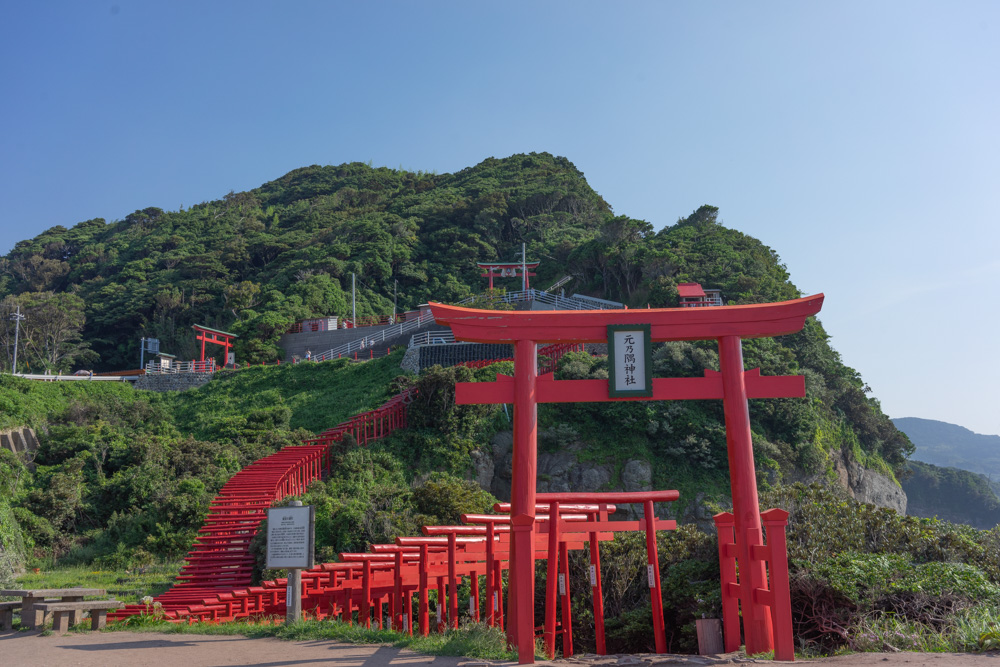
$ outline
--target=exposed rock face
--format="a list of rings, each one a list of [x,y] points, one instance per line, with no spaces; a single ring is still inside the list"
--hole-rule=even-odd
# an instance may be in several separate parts
[[[895,510],[901,514],[906,515],[907,497],[904,491],[890,478],[877,472],[865,468],[853,460],[847,460],[841,455],[835,461],[835,470],[838,476],[838,480],[851,497],[861,502],[869,503]]]
[[[613,487],[612,481],[613,469],[608,465],[578,462],[577,454],[580,449],[580,444],[572,444],[565,449],[552,453],[543,452],[538,455],[537,467],[538,479],[537,492],[588,491],[604,490]],[[513,442],[513,432],[505,431],[497,434],[491,442],[492,458],[485,452],[477,452],[473,457],[476,479],[482,487],[502,501],[509,501],[511,490],[511,473]],[[489,484],[484,483],[488,476],[490,480]]]
[[[633,491],[652,491],[652,467],[648,461],[635,459],[626,461],[618,478],[612,465],[578,461],[578,454],[583,447],[583,443],[573,443],[555,452],[542,452],[538,454],[538,492],[572,492],[618,490]],[[840,455],[834,461],[839,483],[851,497],[859,501],[893,509],[902,514],[906,513],[907,499],[905,492],[889,477],[863,467],[859,464]],[[502,501],[510,500],[513,433],[505,430],[493,438],[488,449],[473,453],[474,472],[477,483]],[[693,522],[708,530],[712,528],[711,512],[704,507],[705,497],[699,493],[694,502],[685,508],[670,502],[657,507],[657,516],[670,516],[684,522]],[[625,505],[622,510],[627,518],[642,517],[642,508],[637,505]],[[805,479],[790,474],[786,481],[823,481],[822,476]]]

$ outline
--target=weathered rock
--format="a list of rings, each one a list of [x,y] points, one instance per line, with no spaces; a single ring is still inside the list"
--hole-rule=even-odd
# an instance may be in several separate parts
[[[623,484],[625,491],[652,491],[652,468],[648,461],[634,459],[627,462],[624,467],[621,475]]]
[[[475,477],[474,480],[484,491],[491,491],[495,467],[492,452],[480,450],[474,450],[471,455]]]
[[[893,509],[902,514],[906,514],[907,500],[905,492],[890,478],[878,472],[865,468],[858,463],[841,455],[834,459],[834,468],[840,485],[844,487],[849,495],[860,502],[870,503],[879,506]]]

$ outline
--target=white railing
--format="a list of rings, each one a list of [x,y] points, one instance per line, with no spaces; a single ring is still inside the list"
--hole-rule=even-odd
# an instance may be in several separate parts
[[[567,275],[543,291],[548,292],[552,292],[557,289],[570,282],[574,277]]]
[[[623,309],[624,305],[620,303],[583,295],[574,295],[567,297],[547,293],[533,288],[527,290],[507,292],[501,295],[491,296],[482,295],[471,297],[457,303],[456,305],[467,305],[477,300],[489,303],[514,303],[532,301],[551,306],[553,310],[590,310]]]
[[[442,330],[440,331],[431,331],[419,332],[411,337],[408,347],[413,347],[423,345],[448,344],[453,344],[456,342],[452,330]]]
[[[148,362],[145,369],[147,375],[179,374],[190,373],[208,373],[215,372],[217,369],[214,359],[210,359],[205,361],[183,361],[179,362],[173,361],[168,364],[161,364],[160,362],[152,361]]]
[[[109,376],[87,375],[56,375],[34,374],[17,374],[14,376],[30,380],[53,381],[115,381],[119,382],[126,381],[136,381],[140,376]]]
[[[434,320],[433,316],[430,310],[420,314],[416,319],[408,320],[399,324],[387,325],[376,333],[369,334],[362,338],[352,341],[319,354],[313,355],[312,359],[316,361],[335,359],[348,356],[356,351],[364,350],[388,339],[395,338],[418,328]]]

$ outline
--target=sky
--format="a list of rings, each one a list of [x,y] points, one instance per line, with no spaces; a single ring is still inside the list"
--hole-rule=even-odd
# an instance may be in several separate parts
[[[149,205],[170,211],[256,187],[299,167],[352,162],[444,173],[517,153],[546,151],[569,158],[616,211],[663,228],[704,204],[719,206],[722,223],[757,238],[778,252],[802,294],[826,294],[820,318],[845,363],[859,371],[889,416],[946,420],[985,434],[1000,434],[1000,353],[993,349],[1000,326],[1000,3],[990,1],[692,2],[487,1],[361,2],[158,2],[53,1],[5,3],[0,30],[0,252],[47,229],[100,217],[112,222]]]

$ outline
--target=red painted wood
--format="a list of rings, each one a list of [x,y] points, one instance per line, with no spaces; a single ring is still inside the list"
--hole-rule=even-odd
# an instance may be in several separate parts
[[[608,381],[600,379],[588,380],[556,380],[550,375],[539,376],[537,384],[538,403],[602,402],[614,401],[692,400],[723,399],[723,393],[721,373],[708,370],[703,378],[653,378],[653,397],[610,398],[608,394]],[[758,369],[751,369],[744,374],[748,398],[789,398],[806,396],[803,376],[761,376]],[[498,374],[496,382],[456,383],[456,404],[514,403],[513,377]]]
[[[471,309],[432,303],[430,307],[437,323],[450,326],[457,340],[476,342],[511,342],[529,340],[540,343],[569,342],[602,343],[607,341],[607,326],[611,324],[651,324],[652,341],[717,339],[723,336],[738,336],[743,338],[766,337],[788,334],[801,330],[807,317],[819,313],[825,296],[820,294],[779,303],[725,306],[712,308],[579,311],[499,311]]]
[[[508,642],[518,647],[519,664],[528,664],[534,662],[534,563],[533,534],[535,506],[537,411],[536,391],[537,347],[532,340],[520,340],[515,343],[514,453],[512,466],[511,515],[511,556],[516,565],[511,572],[508,613]]]
[[[724,388],[724,408],[735,527],[737,538],[737,557],[740,574],[740,599],[745,626],[750,625],[745,637],[747,653],[754,654],[768,652],[774,647],[768,607],[754,603],[752,590],[762,586],[766,579],[763,563],[751,559],[751,547],[762,544],[759,507],[746,389],[744,379],[741,339],[737,336],[727,336],[719,340],[720,366]]]

